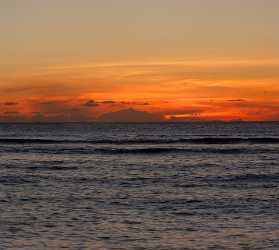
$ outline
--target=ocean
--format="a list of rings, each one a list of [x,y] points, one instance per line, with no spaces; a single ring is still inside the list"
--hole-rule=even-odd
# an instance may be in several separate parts
[[[103,124],[99,123],[38,124],[0,124],[0,249],[24,249],[28,250],[49,249],[137,250],[208,249],[212,250],[231,249],[279,249],[279,123],[210,123]]]

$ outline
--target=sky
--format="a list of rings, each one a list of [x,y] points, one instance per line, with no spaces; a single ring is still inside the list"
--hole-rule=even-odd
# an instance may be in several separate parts
[[[0,4],[0,29],[1,35],[0,52],[0,121],[93,121],[107,113],[129,110],[147,112],[166,121],[206,121],[219,120],[272,121],[279,120],[279,48],[278,15],[279,1],[275,0],[119,0],[2,0]]]

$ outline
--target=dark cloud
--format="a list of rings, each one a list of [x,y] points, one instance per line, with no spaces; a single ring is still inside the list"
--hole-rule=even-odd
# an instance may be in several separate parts
[[[34,112],[33,111],[32,116],[30,120],[33,122],[49,122],[48,118],[46,117],[44,113],[40,112]]]
[[[134,103],[137,105],[141,105],[145,106],[146,105],[151,105],[149,103],[145,102],[140,102],[138,103]]]
[[[12,111],[8,112],[10,111],[4,112],[5,115],[18,115],[19,113],[20,112]]]
[[[99,104],[93,100],[90,100],[88,101],[83,104],[82,105],[82,106],[89,107],[95,107],[99,106]]]
[[[190,108],[185,108],[178,113],[179,114],[195,115],[197,115],[201,113],[203,113],[207,111],[207,109],[203,107],[188,107]]]
[[[157,122],[162,121],[162,118],[159,116],[158,115],[147,112],[135,110],[135,109],[130,108],[128,109],[122,110],[115,112],[111,112],[101,115],[98,119],[98,121],[105,122]]]
[[[3,102],[5,103],[1,103],[5,106],[15,106],[19,104],[16,102]]]
[[[230,102],[244,102],[247,100],[243,99],[233,99],[229,100],[226,101]]]
[[[20,113],[15,111],[11,112],[5,112],[1,114],[0,112],[0,122],[25,122],[29,121]]]
[[[44,100],[39,102],[37,101],[32,101],[28,104],[33,107],[33,111],[31,119],[32,121],[47,122],[73,122],[86,121],[90,121],[94,120],[94,116],[91,109],[86,109],[81,107],[81,104],[79,100],[74,101],[69,99],[67,100]]]
[[[38,112],[49,113],[59,113],[63,114],[70,112],[73,107],[72,106],[68,101],[50,100],[51,101],[34,102],[33,101],[32,106],[40,110],[36,111]]]
[[[201,119],[197,116],[180,117],[179,117],[174,115],[175,116],[170,116],[168,119],[169,122],[179,122],[194,121],[200,121]]]
[[[123,101],[121,102],[120,103],[120,104],[125,105],[145,105],[143,106],[147,105],[151,105],[149,103],[145,102],[127,102]]]
[[[43,105],[55,105],[59,103],[58,101],[43,101],[45,102],[41,102],[38,104]]]
[[[117,102],[109,100],[100,102],[98,103],[102,104],[116,104]]]
[[[32,115],[38,117],[36,116],[40,117],[44,117],[44,113],[38,112],[33,112]]]

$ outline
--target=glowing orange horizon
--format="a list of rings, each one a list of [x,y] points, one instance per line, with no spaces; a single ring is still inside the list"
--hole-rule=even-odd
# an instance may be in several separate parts
[[[67,65],[40,67],[32,71],[19,72],[12,77],[2,74],[2,78],[7,82],[1,85],[0,121],[34,121],[38,120],[47,121],[93,121],[103,114],[129,108],[156,114],[166,121],[191,121],[202,120],[206,121],[215,120],[229,121],[233,120],[256,121],[269,121],[279,120],[279,87],[278,83],[279,79],[279,61],[272,59],[227,59],[211,60],[194,59],[190,60],[166,60],[130,62],[75,65]]]

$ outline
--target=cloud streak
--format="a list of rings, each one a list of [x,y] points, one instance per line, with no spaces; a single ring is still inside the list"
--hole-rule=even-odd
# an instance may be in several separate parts
[[[99,104],[93,100],[90,100],[82,104],[82,106],[87,107],[94,108],[99,106]]]

